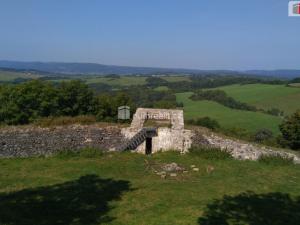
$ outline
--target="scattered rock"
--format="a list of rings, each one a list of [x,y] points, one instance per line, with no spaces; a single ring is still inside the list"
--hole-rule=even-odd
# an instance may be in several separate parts
[[[181,167],[178,165],[179,164],[173,162],[173,163],[163,165],[162,167],[163,171],[168,172],[177,172],[182,171],[185,169]]]
[[[162,179],[166,179],[166,174],[162,174],[161,177]]]
[[[195,168],[197,167],[193,168],[193,171],[199,171],[199,168]]]
[[[170,173],[170,177],[176,177],[178,175],[175,173]]]
[[[164,171],[160,171],[162,172],[156,172],[156,174],[162,176],[162,175],[166,175],[166,172]]]
[[[208,165],[206,169],[207,173],[209,173],[209,174],[214,171],[214,167],[210,165]]]
[[[194,165],[189,166],[192,168],[197,167]]]

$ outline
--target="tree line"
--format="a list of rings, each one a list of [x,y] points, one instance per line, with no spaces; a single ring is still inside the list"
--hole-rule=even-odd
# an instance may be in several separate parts
[[[57,116],[95,115],[100,120],[112,120],[116,119],[117,111],[117,107],[121,105],[128,105],[134,107],[134,105],[129,97],[126,93],[122,92],[115,93],[114,95],[98,95],[83,82],[75,80],[56,84],[44,81],[35,80],[15,85],[0,85],[0,123],[9,124],[26,124],[32,122],[37,119],[42,117]]]

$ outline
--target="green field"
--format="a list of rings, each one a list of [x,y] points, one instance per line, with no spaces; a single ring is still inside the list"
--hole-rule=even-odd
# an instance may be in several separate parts
[[[98,83],[102,83],[107,84],[113,86],[126,86],[137,85],[141,85],[146,84],[146,77],[128,76],[122,76],[119,78],[109,78],[105,77],[87,78],[86,80],[87,84]]]
[[[67,224],[86,225],[108,224],[113,225],[151,225],[244,224],[298,224],[300,217],[300,202],[296,200],[300,193],[300,167],[295,165],[283,165],[265,164],[260,162],[240,161],[225,159],[208,159],[190,154],[184,155],[170,152],[160,153],[150,156],[131,153],[107,153],[101,156],[81,157],[58,157],[19,159],[0,159],[0,224],[19,225],[63,225]],[[169,177],[163,179],[152,171],[153,166],[157,167],[165,163],[175,162],[187,169],[188,173],[178,173],[178,177]],[[191,164],[197,166],[200,170],[196,173],[190,169]],[[207,166],[214,168],[212,173],[207,172]]]
[[[125,86],[138,85],[142,85],[146,84],[146,81],[147,77],[145,76],[122,76],[119,78],[97,77],[87,78],[85,79],[87,83],[87,84],[98,83],[102,83],[107,84],[113,86]],[[189,77],[185,76],[161,76],[162,79],[164,79],[169,82],[175,82],[186,81],[190,81]]]
[[[159,91],[167,91],[170,89],[166,86],[160,86],[156,88],[154,88],[154,90]]]
[[[16,72],[4,71],[0,71],[0,81],[2,81],[7,82],[12,81],[18,78],[38,78],[39,76],[39,75],[27,73]]]
[[[288,87],[284,85],[278,85],[256,84],[251,84],[247,85],[233,85],[216,88],[223,90],[230,96],[239,101],[247,103],[255,106],[259,108],[266,109],[277,108],[283,111],[287,114],[290,114],[294,112],[298,109],[300,109],[300,89],[298,88]]]
[[[187,76],[161,76],[161,78],[169,82],[175,82],[186,81],[191,82],[190,78]]]
[[[280,118],[262,113],[238,110],[231,109],[220,104],[215,102],[209,101],[193,101],[188,97],[193,93],[189,92],[184,93],[180,93],[176,94],[178,102],[182,102],[184,105],[184,114],[186,119],[196,118],[203,117],[207,116],[217,120],[222,127],[229,128],[233,128],[237,127],[246,129],[250,132],[254,132],[259,129],[266,128],[272,130],[275,134],[279,133],[278,125],[280,124],[281,120]]]

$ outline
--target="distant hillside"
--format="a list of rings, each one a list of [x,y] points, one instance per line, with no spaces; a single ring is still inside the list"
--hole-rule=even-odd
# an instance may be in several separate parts
[[[28,62],[14,61],[0,60],[0,67],[5,68],[16,70],[35,71],[39,71],[40,75],[41,73],[64,74],[66,75],[83,74],[87,75],[92,74],[117,74],[121,75],[134,74],[170,74],[174,73],[193,74],[197,74],[202,75],[207,74],[230,75],[253,75],[273,77],[284,78],[291,78],[300,77],[300,70],[252,70],[244,71],[222,70],[204,70],[186,69],[166,68],[144,67],[119,66],[111,65],[106,65],[94,63],[72,63],[50,62]]]
[[[243,72],[246,74],[262,76],[271,76],[281,78],[293,78],[300,77],[300,70],[250,70]]]
[[[110,65],[105,65],[93,63],[71,63],[49,62],[30,62],[8,61],[0,61],[0,67],[4,68],[8,68],[20,70],[29,70],[44,71],[49,73],[74,74],[118,74],[122,75],[131,74],[143,74],[176,73],[195,73],[199,72],[198,70],[184,69],[161,68],[141,67],[118,66]]]

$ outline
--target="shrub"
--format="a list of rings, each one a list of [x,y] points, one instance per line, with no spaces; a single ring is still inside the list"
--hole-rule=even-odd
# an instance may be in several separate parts
[[[192,154],[196,156],[198,156],[205,159],[216,159],[220,160],[231,159],[233,158],[228,150],[222,150],[218,148],[208,147],[200,147],[196,146],[198,147],[193,147],[189,149],[190,154]]]
[[[188,120],[187,119],[187,123],[193,125],[202,126],[210,129],[215,130],[219,128],[220,128],[220,127],[219,123],[215,120],[210,118],[211,117],[202,117],[204,118],[199,118],[195,120],[194,119]]]
[[[273,134],[272,131],[271,131],[267,129],[261,129],[257,131],[254,135],[254,139],[256,142],[260,142],[260,143],[270,139],[273,138]]]
[[[284,140],[283,142],[292,149],[297,150],[299,150],[300,148],[300,110],[299,110],[289,117],[287,117],[279,127],[282,134],[282,139]]]
[[[266,163],[266,164],[279,165],[289,165],[293,164],[293,159],[288,157],[284,157],[278,154],[279,155],[263,155],[259,158],[259,162]]]
[[[265,112],[271,115],[278,116],[283,116],[284,114],[284,112],[276,108],[271,108],[273,109],[270,109],[266,111]]]

